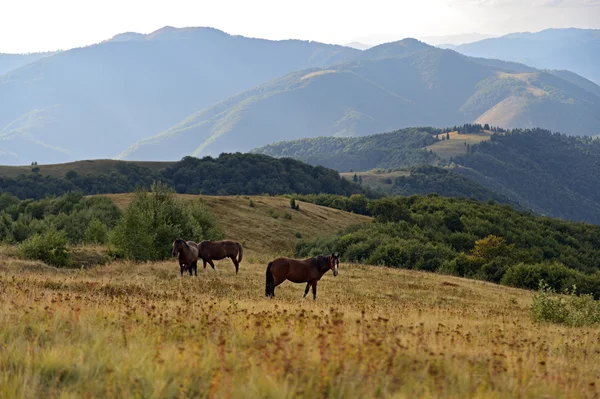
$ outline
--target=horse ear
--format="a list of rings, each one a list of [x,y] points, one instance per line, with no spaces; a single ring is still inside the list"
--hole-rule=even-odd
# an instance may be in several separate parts
[[[182,240],[182,241],[186,248],[190,248],[189,247],[186,241]]]

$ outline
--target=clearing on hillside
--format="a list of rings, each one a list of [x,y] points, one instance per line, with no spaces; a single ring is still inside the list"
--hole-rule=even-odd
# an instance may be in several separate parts
[[[411,172],[400,170],[401,171],[383,172],[375,170],[362,172],[347,172],[339,173],[342,177],[352,182],[355,174],[362,179],[362,184],[373,189],[378,190],[384,193],[389,192],[394,182],[396,177],[405,176],[409,176]]]
[[[486,131],[479,133],[470,133],[458,134],[458,132],[449,132],[450,140],[442,140],[424,148],[431,150],[439,157],[443,159],[449,159],[449,158],[461,155],[466,154],[467,150],[467,145],[479,144],[480,142],[489,140],[493,133],[490,131]],[[445,133],[439,135],[440,139],[447,134]]]
[[[0,177],[14,178],[20,175],[31,173],[33,168],[38,168],[40,174],[44,176],[49,175],[56,178],[61,178],[65,176],[66,172],[72,170],[76,171],[79,175],[84,176],[88,174],[99,174],[106,173],[111,169],[113,169],[122,164],[132,164],[141,167],[149,168],[153,171],[157,171],[165,168],[175,163],[174,162],[124,161],[106,159],[104,160],[87,160],[58,164],[19,166],[0,166]]]
[[[297,201],[300,207],[300,211],[292,210],[290,206],[290,199],[285,197],[255,196],[210,196],[177,194],[185,201],[192,201],[203,200],[217,216],[228,238],[241,242],[246,249],[256,254],[262,253],[279,254],[288,253],[293,250],[298,239],[297,232],[303,238],[311,238],[335,233],[351,225],[372,221],[370,217],[364,216],[300,201]],[[134,194],[112,194],[108,196],[123,210],[131,200]]]

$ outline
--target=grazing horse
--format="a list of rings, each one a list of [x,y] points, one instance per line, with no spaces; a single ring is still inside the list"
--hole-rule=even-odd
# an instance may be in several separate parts
[[[320,256],[304,260],[300,260],[287,258],[278,258],[268,264],[266,271],[266,290],[265,292],[267,297],[274,297],[274,288],[287,280],[289,280],[295,283],[308,283],[305,289],[304,298],[308,293],[309,289],[312,285],[313,299],[316,301],[317,283],[326,272],[331,269],[334,276],[338,276],[339,254],[335,253],[330,256]]]
[[[199,252],[199,248],[198,244],[192,241],[185,241],[181,239],[176,239],[173,244],[173,248],[172,253],[173,256],[178,256],[178,260],[180,265],[181,276],[183,276],[184,270],[188,270],[191,277],[193,270],[197,277],[197,264]]]
[[[204,241],[199,244],[199,256],[203,261],[204,269],[206,270],[207,261],[216,272],[216,269],[213,260],[221,260],[225,258],[231,258],[235,266],[237,275],[239,268],[239,264],[242,260],[243,252],[242,246],[240,243],[232,241]]]

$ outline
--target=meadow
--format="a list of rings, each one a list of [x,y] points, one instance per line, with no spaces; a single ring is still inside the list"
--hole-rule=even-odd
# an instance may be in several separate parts
[[[481,143],[481,142],[490,140],[492,132],[488,131],[484,131],[479,133],[466,133],[460,134],[457,132],[449,132],[450,140],[442,140],[426,147],[425,148],[434,152],[439,157],[443,159],[447,159],[461,155],[467,154],[467,145],[475,145]]]
[[[600,396],[600,334],[597,328],[577,328],[533,323],[530,311],[532,292],[471,280],[423,272],[341,263],[338,278],[328,272],[319,283],[317,301],[302,298],[304,285],[287,282],[277,288],[275,299],[264,297],[266,263],[274,257],[290,253],[268,244],[271,236],[279,236],[293,246],[295,230],[318,232],[311,224],[336,218],[324,231],[362,217],[300,202],[300,215],[293,213],[291,221],[283,216],[286,198],[254,198],[254,207],[245,197],[220,198],[210,201],[229,238],[245,237],[246,249],[237,277],[229,259],[217,263],[218,272],[199,270],[199,277],[180,277],[176,260],[142,263],[119,261],[84,269],[57,269],[38,262],[15,259],[8,248],[3,248],[0,273],[0,398],[33,398],[130,397],[153,398],[205,397],[210,398],[368,398],[481,398],[508,397],[589,398]],[[239,223],[245,213],[260,215],[249,223]],[[117,203],[123,205],[128,197],[115,197]],[[237,203],[238,211],[225,212]]]

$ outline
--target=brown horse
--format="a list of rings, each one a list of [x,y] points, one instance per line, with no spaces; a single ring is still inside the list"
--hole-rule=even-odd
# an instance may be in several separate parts
[[[213,260],[221,260],[225,258],[231,258],[235,266],[237,275],[239,268],[239,263],[242,261],[243,251],[241,244],[233,241],[204,241],[199,244],[199,256],[203,261],[204,269],[206,270],[207,261],[216,272],[216,269]]]
[[[181,239],[176,239],[173,244],[172,256],[178,256],[178,260],[180,265],[181,276],[183,276],[184,270],[188,270],[191,277],[193,270],[197,277],[197,264],[199,253],[199,248],[198,244],[192,241],[185,241]]]
[[[339,256],[337,253],[330,256],[320,256],[304,260],[300,260],[287,258],[278,258],[268,264],[266,271],[266,290],[265,292],[267,297],[274,297],[274,288],[287,280],[289,280],[295,283],[301,283],[308,282],[305,289],[304,298],[308,293],[309,289],[312,285],[313,299],[316,301],[317,283],[326,272],[331,269],[334,276],[338,276]]]

